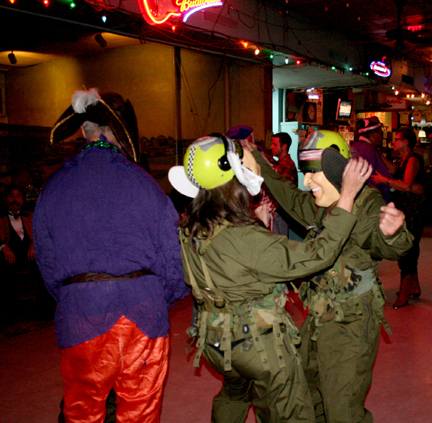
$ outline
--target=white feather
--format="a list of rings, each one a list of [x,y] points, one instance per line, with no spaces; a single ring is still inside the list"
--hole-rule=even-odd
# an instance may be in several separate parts
[[[96,88],[92,88],[87,91],[76,91],[73,95],[72,100],[72,104],[73,110],[77,113],[84,113],[89,105],[96,103],[100,98],[101,98]]]

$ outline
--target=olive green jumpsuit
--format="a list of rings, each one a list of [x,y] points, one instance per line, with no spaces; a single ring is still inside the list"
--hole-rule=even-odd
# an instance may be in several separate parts
[[[283,291],[283,284],[278,283],[316,273],[332,265],[355,224],[356,218],[349,213],[336,207],[324,222],[326,228],[321,235],[307,243],[291,241],[286,237],[275,234],[257,225],[239,226],[224,224],[216,228],[210,239],[192,239],[195,249],[191,248],[190,238],[180,231],[183,264],[186,282],[191,285],[193,293],[199,305],[199,327],[198,350],[195,366],[203,352],[210,365],[224,377],[223,388],[213,401],[212,423],[244,423],[250,404],[254,405],[257,421],[264,423],[305,422],[310,423],[315,420],[312,401],[295,344],[299,342],[298,330],[285,308],[286,297]]]
[[[372,380],[372,369],[377,351],[381,322],[389,329],[383,315],[384,301],[384,292],[377,275],[378,264],[381,259],[396,260],[411,248],[413,238],[404,224],[393,236],[385,236],[379,229],[380,208],[386,204],[378,191],[366,185],[357,196],[352,212],[358,220],[351,235],[335,263],[300,285],[300,298],[309,310],[309,314],[301,329],[301,357],[314,403],[317,422],[337,423],[373,422],[372,414],[364,408],[364,402]],[[304,242],[310,242],[321,232],[327,209],[317,208],[312,194],[301,190],[272,170],[258,152],[253,152],[254,157],[260,165],[267,186],[280,205],[295,219],[310,231]]]

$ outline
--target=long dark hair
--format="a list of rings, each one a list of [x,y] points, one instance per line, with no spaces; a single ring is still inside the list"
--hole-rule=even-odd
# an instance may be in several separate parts
[[[225,221],[237,226],[260,225],[259,221],[250,208],[250,197],[248,192],[244,186],[242,186],[235,176],[231,181],[211,190],[200,190],[198,196],[192,200],[187,209],[186,213],[183,217],[180,223],[180,227],[192,238],[199,235],[203,238],[208,238],[213,234],[215,227]]]

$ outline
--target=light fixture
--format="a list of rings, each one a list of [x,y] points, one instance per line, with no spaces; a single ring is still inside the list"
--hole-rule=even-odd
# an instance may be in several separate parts
[[[395,92],[395,95],[398,95],[399,93],[399,91],[397,89]]]
[[[426,132],[422,129],[421,129],[418,134],[419,138],[426,138]]]
[[[13,65],[17,63],[17,61],[16,57],[13,52],[12,50],[12,52],[8,54],[8,58],[11,64]]]
[[[107,46],[107,42],[103,37],[101,33],[97,33],[94,38],[97,43],[102,47],[106,47]]]

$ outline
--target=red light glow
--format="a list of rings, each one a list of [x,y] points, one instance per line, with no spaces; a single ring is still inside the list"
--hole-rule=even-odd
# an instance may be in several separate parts
[[[423,29],[423,25],[410,25],[412,26],[408,26],[407,29],[412,32],[416,32],[421,30]]]

